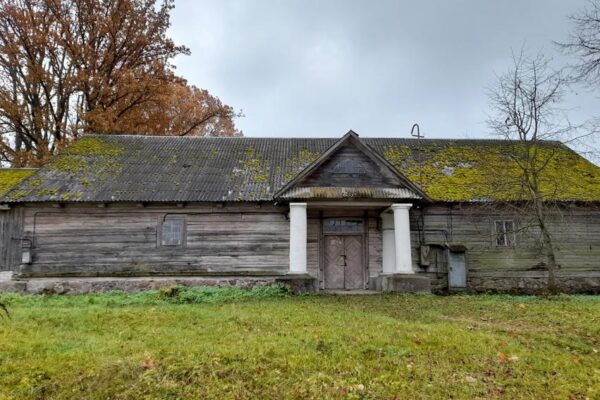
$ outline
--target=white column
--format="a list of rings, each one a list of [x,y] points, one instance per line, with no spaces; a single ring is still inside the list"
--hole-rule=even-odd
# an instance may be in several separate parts
[[[297,274],[307,273],[307,203],[289,203],[290,211],[290,244],[289,273],[299,273]]]
[[[398,203],[400,204],[394,204],[390,207],[393,211],[394,223],[395,253],[395,273],[408,274],[414,273],[412,267],[410,232],[409,213],[412,204]]]
[[[394,218],[392,213],[387,211],[381,214],[382,224],[382,267],[384,274],[393,274],[396,270],[395,266],[396,262],[394,224]]]

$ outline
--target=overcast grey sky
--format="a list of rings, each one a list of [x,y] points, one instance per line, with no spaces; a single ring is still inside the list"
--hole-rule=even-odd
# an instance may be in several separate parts
[[[557,66],[566,61],[556,53],[552,40],[565,40],[570,27],[567,16],[586,5],[586,0],[398,0],[394,1],[304,0],[177,0],[172,20],[172,38],[191,49],[192,55],[176,58],[177,71],[193,84],[206,89],[246,115],[236,122],[246,136],[340,136],[351,128],[363,136],[387,136],[408,137],[411,125],[417,121],[426,137],[483,137],[489,134],[485,122],[487,110],[485,88],[495,83],[495,74],[509,69],[511,61],[511,49],[518,51],[524,44],[533,52],[542,51],[554,55]],[[569,96],[567,107],[575,109],[569,114],[574,122],[582,121],[600,110],[600,101],[597,94],[582,91]]]

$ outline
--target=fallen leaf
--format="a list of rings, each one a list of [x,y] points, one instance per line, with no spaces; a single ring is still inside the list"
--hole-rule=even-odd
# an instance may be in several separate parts
[[[471,376],[466,376],[464,379],[465,382],[468,383],[475,383],[477,382],[476,378],[475,378]]]
[[[498,355],[498,359],[502,362],[506,362],[508,360],[508,356],[504,353],[502,352],[498,352],[497,357]]]
[[[152,358],[148,357],[141,363],[141,367],[145,369],[151,369],[155,368],[155,360]]]

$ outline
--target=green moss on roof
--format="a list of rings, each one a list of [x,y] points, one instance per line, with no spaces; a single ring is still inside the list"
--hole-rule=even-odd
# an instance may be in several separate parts
[[[32,169],[0,169],[0,196],[5,194],[15,186],[22,181],[36,172]]]
[[[18,187],[6,194],[7,199],[15,201],[21,200],[38,201],[60,200],[62,201],[77,200],[83,196],[84,188],[89,187],[95,183],[98,187],[109,179],[113,179],[120,174],[122,169],[120,157],[124,152],[124,148],[118,143],[107,141],[94,137],[83,137],[62,151],[40,170],[38,176],[34,179],[23,182]]]
[[[76,156],[66,155],[61,155],[52,161],[48,164],[48,168],[66,172],[75,173],[81,171],[86,168],[87,164],[86,161]]]
[[[109,143],[100,139],[91,137],[85,137],[80,139],[69,147],[64,150],[63,154],[78,156],[87,156],[116,157],[123,154],[123,148],[115,143]]]
[[[30,194],[32,190],[12,190],[14,191],[10,191],[6,194],[5,199],[8,198],[8,199],[16,201],[21,199]]]
[[[288,181],[292,180],[294,177],[315,161],[322,154],[318,152],[310,151],[305,148],[303,148],[295,154],[290,155],[287,159],[287,163],[288,171],[285,176],[285,180]]]
[[[368,199],[374,197],[372,188],[352,188],[352,190],[347,190],[345,187],[342,191],[338,188],[332,187],[313,187],[315,188],[310,188],[311,198],[318,199],[334,199],[342,197],[343,198],[351,198]]]
[[[47,197],[55,195],[57,193],[57,189],[40,189],[35,192],[35,195],[40,197],[49,196]]]
[[[501,142],[496,145],[474,146],[457,144],[449,146],[429,146],[425,147],[389,146],[385,149],[384,157],[411,180],[419,185],[432,199],[444,201],[509,200],[520,200],[529,198],[522,184],[522,171],[508,154],[515,154],[515,147]],[[600,200],[600,168],[564,146],[550,143],[542,145],[538,148],[538,166],[542,170],[540,184],[541,190],[548,200],[574,200],[585,201]]]
[[[78,178],[83,185],[88,185],[92,182],[105,179],[109,176],[115,177],[121,170],[121,165],[118,159],[123,153],[124,149],[119,144],[112,143],[96,138],[82,138],[64,150],[47,165],[46,169],[55,171],[59,173],[64,173],[69,176]]]
[[[180,138],[97,135],[82,138],[55,157],[33,177],[16,186],[4,197],[19,202],[36,201],[262,201],[272,200],[272,195],[314,161],[335,143],[335,139],[205,138]],[[520,182],[518,168],[505,154],[507,142],[487,140],[417,140],[397,138],[363,138],[363,142],[384,157],[409,179],[422,188],[432,199],[442,201],[521,200],[526,194]],[[547,198],[557,200],[600,201],[600,169],[564,146],[556,143],[547,143],[541,147],[542,159],[549,159],[541,184]],[[368,197],[368,192],[360,195]]]
[[[245,151],[245,159],[241,163],[242,170],[245,174],[247,180],[246,184],[256,183],[263,184],[268,184],[270,177],[270,163],[257,154],[256,150],[251,147],[247,147]]]
[[[71,200],[78,199],[84,194],[81,192],[77,192],[73,193],[65,193],[61,195],[60,199],[63,201],[67,201]]]

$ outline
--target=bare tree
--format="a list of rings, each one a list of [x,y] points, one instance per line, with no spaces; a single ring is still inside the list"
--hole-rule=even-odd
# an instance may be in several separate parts
[[[487,122],[493,133],[506,140],[507,145],[499,147],[499,156],[510,163],[510,170],[490,171],[491,174],[506,174],[505,179],[497,179],[512,187],[495,186],[495,190],[509,190],[514,193],[506,204],[518,205],[512,207],[522,220],[529,220],[533,228],[540,233],[539,242],[543,259],[542,264],[548,272],[548,290],[552,292],[556,291],[556,271],[558,267],[553,236],[550,226],[550,218],[557,213],[552,200],[557,198],[552,191],[561,187],[560,182],[548,182],[547,171],[562,144],[548,141],[567,140],[572,137],[575,130],[560,107],[566,87],[566,81],[562,71],[552,70],[549,59],[541,55],[530,57],[523,52],[513,57],[513,66],[508,72],[499,75],[496,86],[488,90],[491,114]]]
[[[568,17],[572,24],[572,29],[566,41],[555,43],[563,53],[573,57],[573,62],[567,70],[570,80],[574,83],[582,84],[593,90],[600,90],[600,0],[589,0],[588,7]],[[577,140],[579,148],[596,161],[600,160],[600,151],[598,147],[598,134],[600,130],[600,114],[587,123],[585,134]]]
[[[570,34],[567,41],[563,43],[557,43],[560,48],[566,53],[575,56],[575,64],[571,66],[571,77],[580,82],[584,82],[595,87],[600,87],[600,0],[589,0],[589,6],[578,13],[568,16],[573,25],[573,29]]]

